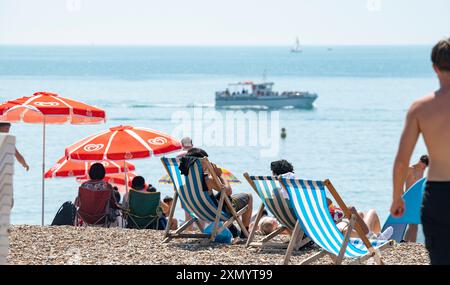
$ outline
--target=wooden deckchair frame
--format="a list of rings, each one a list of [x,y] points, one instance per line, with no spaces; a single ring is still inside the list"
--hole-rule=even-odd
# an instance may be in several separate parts
[[[265,208],[264,202],[262,202],[261,206],[260,206],[255,220],[254,225],[247,240],[246,247],[256,247],[262,249],[266,247],[278,248],[283,249],[287,249],[289,245],[284,243],[276,242],[269,242],[274,238],[281,234],[284,230],[292,230],[287,227],[283,225],[279,227],[275,230],[262,239],[261,241],[257,242],[254,241],[257,226],[262,216],[262,214]],[[311,240],[308,238],[303,239],[304,234],[303,230],[299,235],[295,237],[295,243],[293,243],[292,250],[297,250],[302,247]],[[246,171],[243,175],[252,188],[260,199],[264,199],[260,195],[254,182],[250,177],[250,176]],[[294,237],[295,228],[291,232],[291,241]]]
[[[174,188],[174,193],[173,202],[169,214],[168,222],[165,231],[163,243],[166,243],[175,238],[199,238],[208,239],[213,242],[217,234],[236,221],[244,234],[247,238],[249,234],[243,223],[239,218],[241,216],[248,210],[248,205],[236,212],[229,199],[225,199],[226,195],[226,191],[224,186],[215,172],[207,157],[200,159],[205,164],[215,183],[220,189],[214,189],[220,193],[219,203],[215,215],[214,225],[211,233],[207,234],[183,233],[187,228],[195,222],[203,233],[203,229],[196,217],[192,217],[175,230],[170,230],[170,221],[172,220],[178,200],[178,193],[174,181],[172,181]],[[228,220],[224,222],[219,229],[218,225],[225,205],[231,215],[231,216]],[[170,178],[171,176],[169,170],[164,162],[164,158],[160,158]]]
[[[372,257],[375,259],[376,264],[380,265],[384,264],[381,258],[381,251],[393,245],[393,241],[390,241],[383,245],[375,249],[370,242],[364,233],[362,227],[358,222],[355,215],[351,212],[342,199],[333,185],[330,181],[327,179],[322,182],[331,194],[350,222],[345,237],[343,244],[338,255],[335,255],[323,249],[318,253],[304,260],[299,264],[304,265],[309,264],[317,260],[326,255],[330,256],[334,264],[338,265],[342,264],[347,246],[350,241],[351,234],[354,229],[369,251],[370,252],[355,259],[352,263],[360,264]],[[283,263],[285,265],[289,264],[292,251],[293,246],[290,245],[286,253]],[[300,231],[294,229],[292,241],[300,232]],[[284,188],[286,186],[280,177],[279,181]],[[299,222],[297,220],[296,229]]]

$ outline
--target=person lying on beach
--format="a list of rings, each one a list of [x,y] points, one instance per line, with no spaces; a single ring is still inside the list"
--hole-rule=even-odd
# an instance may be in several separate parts
[[[168,207],[164,212],[163,210],[163,215],[167,218],[169,215],[169,213],[173,203],[173,198],[169,196],[165,196],[167,197],[164,197],[163,201]],[[172,218],[170,222],[170,229],[172,230],[176,230],[178,227],[178,221],[176,218]]]
[[[152,193],[157,192],[157,189],[150,184],[148,186],[145,182],[145,179],[141,176],[137,176],[133,178],[131,188],[132,190],[140,192],[148,192]],[[156,224],[158,225],[157,231],[158,230],[164,230],[167,224],[167,219],[163,214],[158,220]],[[160,206],[162,210],[162,213],[167,212],[171,209],[170,208],[165,202],[161,201],[160,202]],[[129,204],[129,193],[126,193],[123,200],[124,208],[128,208]],[[155,229],[155,223],[153,223],[147,228]]]
[[[268,215],[267,211],[264,210],[262,214],[261,218],[256,226],[256,232],[262,235],[267,235],[271,233],[277,229],[280,225],[277,220],[277,219]],[[249,228],[251,232],[255,226],[255,218],[250,224]],[[285,230],[280,234],[285,234],[289,236],[290,232],[289,230]]]
[[[251,195],[247,193],[243,193],[233,194],[233,191],[229,183],[219,167],[218,167],[213,163],[211,163],[213,168],[221,183],[235,211],[237,212],[248,205],[248,209],[241,217],[243,223],[247,230],[249,229],[250,220],[252,215],[252,210],[253,200]],[[219,204],[220,193],[214,194],[213,190],[217,191],[220,190],[220,186],[216,184],[206,165],[202,162],[202,166],[204,173],[203,182],[207,189],[210,196],[217,205]],[[191,148],[184,157],[181,158],[180,163],[180,170],[182,174],[186,174],[191,164],[190,162],[192,158],[203,158],[208,157],[208,154],[203,150],[199,148]],[[235,238],[238,236],[237,231],[234,226],[230,228],[230,230]],[[242,231],[240,237],[244,237],[243,233]],[[225,208],[225,212],[229,210]]]
[[[89,180],[88,180],[81,184],[80,188],[87,189],[91,191],[111,191],[111,194],[109,206],[110,217],[115,217],[113,222],[112,220],[112,225],[118,225],[118,219],[116,218],[120,216],[119,209],[120,211],[120,206],[117,201],[115,197],[112,185],[109,183],[102,180],[105,178],[106,171],[102,163],[95,163],[90,166],[89,172]],[[80,205],[79,196],[75,200],[75,206],[79,207]]]
[[[357,211],[355,207],[349,206],[348,208],[353,215],[354,213],[356,218],[356,222],[360,225],[362,229],[364,234],[370,239],[387,240],[391,237],[393,233],[393,227],[388,227],[385,231],[381,232],[381,226],[379,217],[375,210],[371,209],[365,213]],[[346,218],[344,218],[343,211],[341,217],[341,219],[334,217],[336,225],[341,232],[346,235],[349,224],[350,226],[350,221]],[[327,202],[329,203],[329,208],[334,207],[336,210],[341,211],[340,209],[333,206],[331,206],[332,204],[331,200],[327,198]],[[353,229],[350,237],[360,237],[354,229]]]
[[[411,186],[424,177],[424,173],[429,164],[429,160],[428,155],[422,155],[417,163],[409,167],[406,180],[405,185],[404,191],[407,191]],[[407,229],[405,233],[404,240],[408,242],[416,242],[417,238],[418,228],[418,224],[409,224]]]

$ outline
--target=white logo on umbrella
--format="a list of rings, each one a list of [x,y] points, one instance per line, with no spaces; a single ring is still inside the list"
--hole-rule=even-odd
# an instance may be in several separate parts
[[[36,106],[46,107],[51,106],[57,106],[61,104],[57,102],[34,102],[33,104]]]
[[[162,145],[167,143],[167,139],[163,137],[156,137],[152,139],[150,139],[149,138],[148,143],[154,145]]]
[[[104,144],[89,144],[85,146],[84,145],[84,150],[88,152],[92,152],[97,151],[103,148],[104,146]]]
[[[105,161],[100,162],[106,167],[110,166],[109,165],[109,162]]]

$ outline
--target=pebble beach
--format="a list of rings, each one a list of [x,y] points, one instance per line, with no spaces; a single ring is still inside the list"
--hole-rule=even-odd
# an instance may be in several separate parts
[[[284,250],[265,249],[261,250],[245,248],[245,244],[224,245],[196,239],[183,239],[173,240],[168,243],[162,243],[163,237],[163,231],[146,230],[136,230],[117,228],[76,227],[66,226],[52,227],[48,226],[12,225],[10,229],[10,250],[7,263],[14,265],[58,265],[69,264],[92,265],[198,265],[271,265],[278,264],[283,260]],[[428,254],[423,244],[415,243],[399,243],[382,253],[383,262],[387,265],[425,265],[429,264]],[[310,246],[294,253],[291,259],[291,264],[298,264],[304,259],[318,252],[318,248],[314,246]],[[331,259],[326,256],[319,260],[316,264],[331,264]],[[373,260],[369,259],[366,264],[374,264]]]

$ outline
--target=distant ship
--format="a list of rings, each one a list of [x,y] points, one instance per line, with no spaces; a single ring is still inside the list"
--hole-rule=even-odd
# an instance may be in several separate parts
[[[314,93],[295,91],[285,91],[281,93],[271,91],[274,83],[270,82],[259,83],[257,84],[250,81],[242,82],[230,84],[228,88],[224,91],[220,91],[216,92],[215,101],[216,107],[229,107],[233,106],[248,107],[255,107],[280,108],[289,107],[307,109],[313,108],[313,102],[317,99],[318,95]],[[230,89],[236,90],[238,91],[230,91]]]
[[[298,38],[297,36],[295,45],[291,50],[291,52],[294,53],[298,53],[302,52],[302,51],[300,43],[299,36]]]

